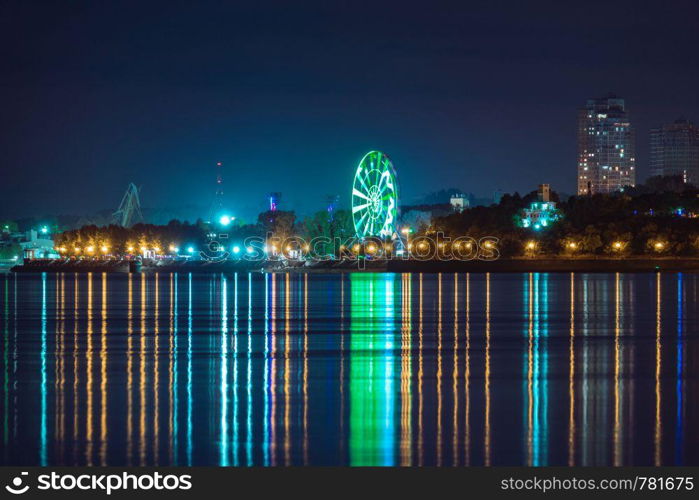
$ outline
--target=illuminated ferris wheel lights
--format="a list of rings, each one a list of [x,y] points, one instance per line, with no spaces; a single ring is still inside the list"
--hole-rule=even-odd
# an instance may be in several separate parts
[[[358,237],[362,239],[371,236],[389,237],[394,234],[397,215],[397,186],[395,170],[389,158],[384,153],[377,151],[371,151],[364,156],[356,171],[352,192],[352,212],[355,231]]]

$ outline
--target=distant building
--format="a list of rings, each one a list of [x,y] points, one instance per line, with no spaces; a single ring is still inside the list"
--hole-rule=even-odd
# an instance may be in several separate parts
[[[624,100],[611,94],[608,97],[588,100],[586,106],[578,111],[578,195],[602,193],[609,193],[622,190],[624,186],[635,186],[635,134],[627,114]]]
[[[44,235],[32,229],[32,230],[26,232],[23,239],[19,240],[19,244],[22,249],[24,258],[32,259],[39,258],[58,258],[59,255],[54,248],[54,240],[49,236]]]
[[[520,217],[521,219],[521,226],[525,228],[530,228],[535,230],[539,230],[547,228],[554,222],[558,220],[562,217],[560,212],[556,207],[556,203],[552,202],[544,202],[539,201],[535,202],[532,202],[529,208],[523,209]]]
[[[680,118],[673,123],[652,129],[650,139],[651,143],[650,162],[651,175],[658,176],[681,175],[685,183],[699,184],[699,128],[686,119]]]
[[[556,221],[562,218],[560,211],[556,208],[556,203],[550,200],[551,189],[549,184],[539,184],[537,194],[539,200],[531,203],[529,208],[522,209],[519,215],[521,227],[533,229],[537,231],[547,228]]]
[[[464,209],[470,207],[470,202],[468,198],[463,194],[453,194],[450,199],[450,203],[452,207],[455,212],[463,212]]]

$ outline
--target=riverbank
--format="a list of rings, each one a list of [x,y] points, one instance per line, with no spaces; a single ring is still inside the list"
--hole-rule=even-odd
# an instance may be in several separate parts
[[[266,272],[324,273],[345,272],[422,272],[427,273],[450,272],[658,272],[699,272],[699,258],[631,258],[619,259],[591,258],[561,259],[551,258],[501,259],[491,261],[474,260],[468,261],[424,261],[396,259],[387,261],[358,261],[350,260],[317,262],[281,261],[253,262],[242,260],[230,260],[218,262],[208,261],[144,261],[140,271],[146,273],[209,273]],[[49,260],[43,261],[33,260],[11,268],[12,272],[22,273],[33,272],[58,272],[129,273],[129,260],[103,261],[71,260],[67,261]]]

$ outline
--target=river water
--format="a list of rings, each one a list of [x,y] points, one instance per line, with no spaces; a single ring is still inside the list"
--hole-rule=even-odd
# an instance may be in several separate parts
[[[223,275],[67,274],[0,275],[0,402],[3,464],[24,465],[605,465],[699,464],[698,280],[697,274],[582,274],[578,273],[466,274],[253,274]]]

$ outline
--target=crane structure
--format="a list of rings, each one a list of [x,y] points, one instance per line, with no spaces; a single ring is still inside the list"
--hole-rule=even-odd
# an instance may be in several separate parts
[[[140,189],[136,187],[135,183],[130,183],[125,193],[117,210],[112,215],[115,224],[128,228],[139,222],[143,223],[144,219],[141,210],[139,194]]]

